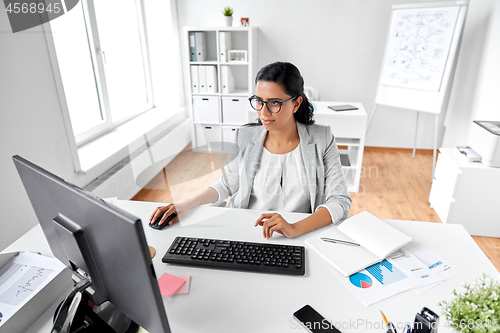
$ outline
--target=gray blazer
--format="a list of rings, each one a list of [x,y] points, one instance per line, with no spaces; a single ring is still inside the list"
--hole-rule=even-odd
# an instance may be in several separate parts
[[[309,185],[311,212],[322,206],[328,209],[334,223],[342,220],[347,217],[351,207],[352,201],[346,186],[340,161],[340,154],[329,126],[315,125],[305,125],[296,121],[300,141],[300,145]],[[255,175],[259,167],[267,131],[263,126],[241,127],[236,133],[235,145],[231,150],[228,157],[228,162],[223,171],[221,178],[210,186],[216,189],[219,194],[219,199],[214,205],[223,204],[223,200],[231,196],[228,206],[238,208],[248,208]]]

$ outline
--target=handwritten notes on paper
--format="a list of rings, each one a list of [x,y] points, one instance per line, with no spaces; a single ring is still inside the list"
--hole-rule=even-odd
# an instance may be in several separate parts
[[[2,317],[0,323],[0,327],[24,305],[46,286],[49,282],[57,276],[65,267],[59,260],[43,256],[28,252],[23,252],[7,263],[2,268],[2,273],[0,276],[0,310]]]

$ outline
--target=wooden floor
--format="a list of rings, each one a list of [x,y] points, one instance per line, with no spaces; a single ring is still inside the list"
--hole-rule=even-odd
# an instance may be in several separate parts
[[[440,219],[430,205],[428,199],[431,186],[432,160],[432,150],[417,150],[416,157],[412,160],[412,149],[365,147],[359,193],[350,193],[353,200],[350,216],[354,215],[366,210],[380,218],[387,219],[422,221],[441,223]],[[179,155],[160,172],[157,176],[132,198],[132,200],[157,202],[179,202],[197,193],[218,179],[221,174],[221,169],[225,164],[228,155],[193,153],[188,145]],[[496,267],[500,271],[500,238],[481,237],[473,236],[475,241]]]

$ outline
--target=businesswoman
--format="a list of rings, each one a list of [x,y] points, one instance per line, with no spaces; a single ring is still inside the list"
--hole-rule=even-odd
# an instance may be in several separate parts
[[[344,179],[337,146],[329,126],[314,125],[313,108],[304,93],[303,79],[298,69],[293,64],[285,62],[275,62],[260,69],[255,80],[256,84],[255,95],[249,99],[252,107],[259,114],[258,123],[244,126],[237,131],[234,149],[230,152],[227,164],[220,179],[199,194],[183,202],[156,208],[150,219],[155,220],[164,213],[161,223],[172,213],[177,212],[177,216],[170,221],[171,225],[186,216],[191,209],[199,205],[214,203],[219,205],[230,196],[227,207],[259,209],[273,212],[260,215],[254,226],[262,226],[264,237],[268,239],[276,232],[290,238],[306,233],[326,225],[340,221],[347,217],[352,203]],[[313,213],[308,217],[293,224],[288,223],[279,213],[284,211]]]

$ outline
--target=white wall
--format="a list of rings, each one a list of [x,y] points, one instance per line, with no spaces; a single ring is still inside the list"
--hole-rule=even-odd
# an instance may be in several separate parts
[[[259,27],[258,52],[258,67],[274,61],[290,61],[300,69],[307,85],[313,86],[320,91],[322,100],[363,102],[368,114],[372,112],[391,13],[392,4],[419,2],[414,0],[307,0],[256,0],[252,1],[232,0],[177,0],[179,21],[179,26],[223,26],[221,10],[226,5],[234,8],[234,25],[238,25],[241,17],[250,17],[250,25]],[[452,112],[448,112],[448,132],[454,127],[462,127],[460,120],[469,113],[474,100],[477,75],[484,47],[484,33],[488,26],[488,17],[496,0],[472,0],[470,4],[450,102]],[[412,111],[379,106],[366,140],[367,146],[404,147],[413,147],[416,113]],[[434,116],[421,112],[417,147],[431,149],[434,141]],[[451,134],[445,133],[445,142],[452,147],[462,138],[452,129]],[[440,124],[445,120],[442,114]]]
[[[500,100],[499,92],[500,74],[500,17],[498,1],[473,0],[469,7],[466,27],[462,44],[459,64],[455,76],[455,85],[450,98],[450,103],[445,122],[447,129],[443,144],[447,147],[464,146],[468,143],[469,132],[472,125],[472,120],[494,120],[500,120],[500,111],[498,107]]]
[[[498,2],[490,18],[490,24],[488,32],[486,36],[486,48],[483,54],[476,92],[476,97],[472,115],[469,120],[493,120],[500,121],[500,2]]]
[[[177,30],[178,25],[176,11],[177,13],[176,0],[146,0],[144,4],[144,11],[148,52],[151,70],[151,76],[153,88],[154,104],[158,107],[167,107],[172,109],[179,107],[179,101],[183,100],[183,95],[182,82],[178,84],[182,77],[181,68],[175,64],[180,63],[180,47],[179,34]]]

